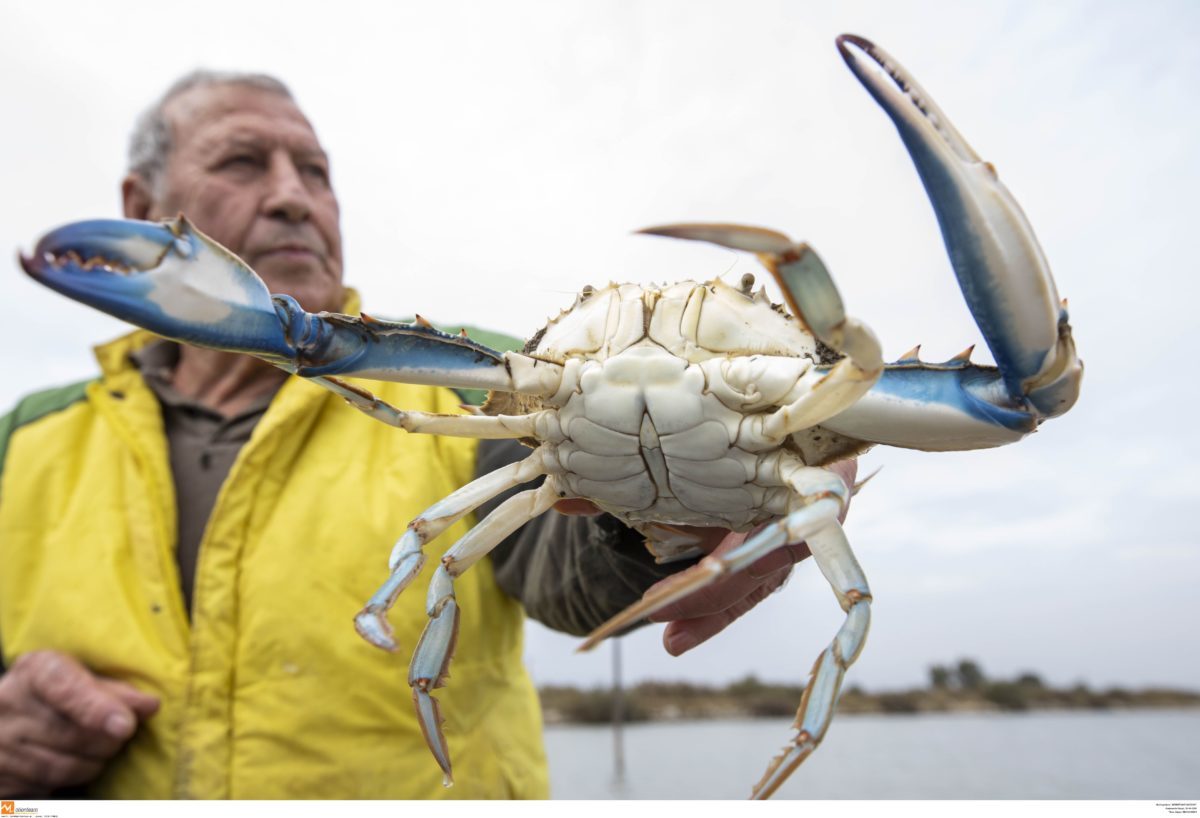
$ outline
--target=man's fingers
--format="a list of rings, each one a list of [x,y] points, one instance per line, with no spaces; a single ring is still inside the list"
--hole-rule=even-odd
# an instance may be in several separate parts
[[[743,571],[724,578],[652,614],[648,619],[653,622],[665,622],[694,619],[723,612],[759,590],[763,585],[773,583],[772,587],[777,587],[790,572],[790,560],[786,566],[762,578],[752,577]]]
[[[809,557],[811,554],[806,543],[784,545],[773,551],[747,567],[745,571],[747,575],[756,580],[763,580],[780,570],[791,566]]]
[[[124,741],[132,735],[137,725],[136,715],[131,707],[100,684],[97,677],[71,657],[56,652],[42,651],[25,655],[14,664],[13,673],[19,668],[28,673],[31,692],[41,701],[53,710],[85,730],[101,732],[115,739]]]
[[[827,466],[827,469],[837,474],[849,488],[853,489],[857,475],[858,469],[858,462],[857,458],[851,458],[846,460],[838,461]],[[844,522],[848,511],[848,503],[839,515],[839,522]]]
[[[787,571],[779,571],[779,577],[761,585],[750,594],[722,611],[704,616],[691,619],[672,621],[664,631],[663,638],[664,647],[672,656],[678,656],[701,644],[720,632],[754,607],[782,585],[787,576]]]
[[[99,682],[105,689],[131,709],[139,720],[143,720],[156,713],[160,705],[160,700],[156,696],[142,691],[130,684],[112,678],[100,678]]]
[[[47,750],[101,762],[112,757],[126,741],[102,731],[83,728],[62,714],[41,704],[28,718],[18,721],[14,720],[9,726],[14,730],[21,748],[37,746]]]
[[[14,776],[0,775],[0,794],[5,798],[46,798],[51,794],[51,790],[43,786],[33,784],[26,780],[17,778]]]
[[[0,679],[0,791],[10,798],[14,794],[35,795],[92,781],[135,732],[139,720],[155,712],[159,700],[123,682],[96,675],[71,656],[53,651],[36,651],[20,656]]]
[[[570,516],[588,516],[597,515],[602,513],[601,509],[587,500],[572,498],[557,501],[552,508],[562,514]]]
[[[21,752],[0,754],[0,778],[22,782],[25,786],[18,785],[7,791],[20,791],[32,788],[52,790],[81,784],[94,779],[102,771],[104,760],[89,758],[32,743],[24,744]]]
[[[699,618],[723,611],[757,590],[764,582],[775,581],[775,588],[783,579],[774,575],[790,568],[793,564],[809,555],[808,547],[802,543],[776,549],[749,566],[745,570],[725,577],[683,599],[664,608],[649,617],[650,621],[661,622]],[[750,536],[754,535],[750,534],[729,533],[711,555],[719,556],[741,545]],[[661,582],[673,582],[690,571],[703,570],[697,565]]]

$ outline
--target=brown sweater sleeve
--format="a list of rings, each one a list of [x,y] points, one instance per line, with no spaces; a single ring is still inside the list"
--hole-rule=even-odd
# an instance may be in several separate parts
[[[610,515],[566,516],[552,510],[517,530],[491,553],[500,588],[521,602],[529,615],[552,629],[575,635],[585,635],[639,598],[650,585],[695,563],[692,559],[659,566],[643,544],[643,537]],[[479,476],[529,455],[529,450],[516,441],[481,441],[476,471]],[[510,495],[539,485],[533,482],[490,501],[479,508],[476,516],[482,518]]]

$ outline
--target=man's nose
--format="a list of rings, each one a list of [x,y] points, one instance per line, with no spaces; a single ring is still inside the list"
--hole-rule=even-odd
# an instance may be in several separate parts
[[[271,158],[268,176],[268,188],[263,203],[263,208],[269,216],[283,219],[290,222],[301,222],[308,219],[312,211],[312,201],[311,194],[305,185],[300,171],[289,156],[276,155]]]

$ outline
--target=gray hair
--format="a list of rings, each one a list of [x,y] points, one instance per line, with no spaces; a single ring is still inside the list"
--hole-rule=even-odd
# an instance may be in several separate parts
[[[142,177],[153,189],[157,189],[172,146],[172,133],[164,113],[169,101],[195,88],[230,85],[246,86],[277,94],[294,102],[294,97],[286,85],[275,77],[260,73],[234,72],[197,69],[181,77],[152,105],[138,117],[129,143],[128,172]]]

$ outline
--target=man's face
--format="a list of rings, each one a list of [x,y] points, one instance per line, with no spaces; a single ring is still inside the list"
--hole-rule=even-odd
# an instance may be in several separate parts
[[[193,89],[173,99],[164,110],[172,132],[172,147],[159,190],[153,191],[147,219],[170,218],[182,212],[196,227],[237,254],[263,278],[271,292],[292,294],[309,311],[342,309],[342,253],[338,203],[330,182],[329,162],[310,124],[293,102],[275,93],[239,85],[221,85]]]

